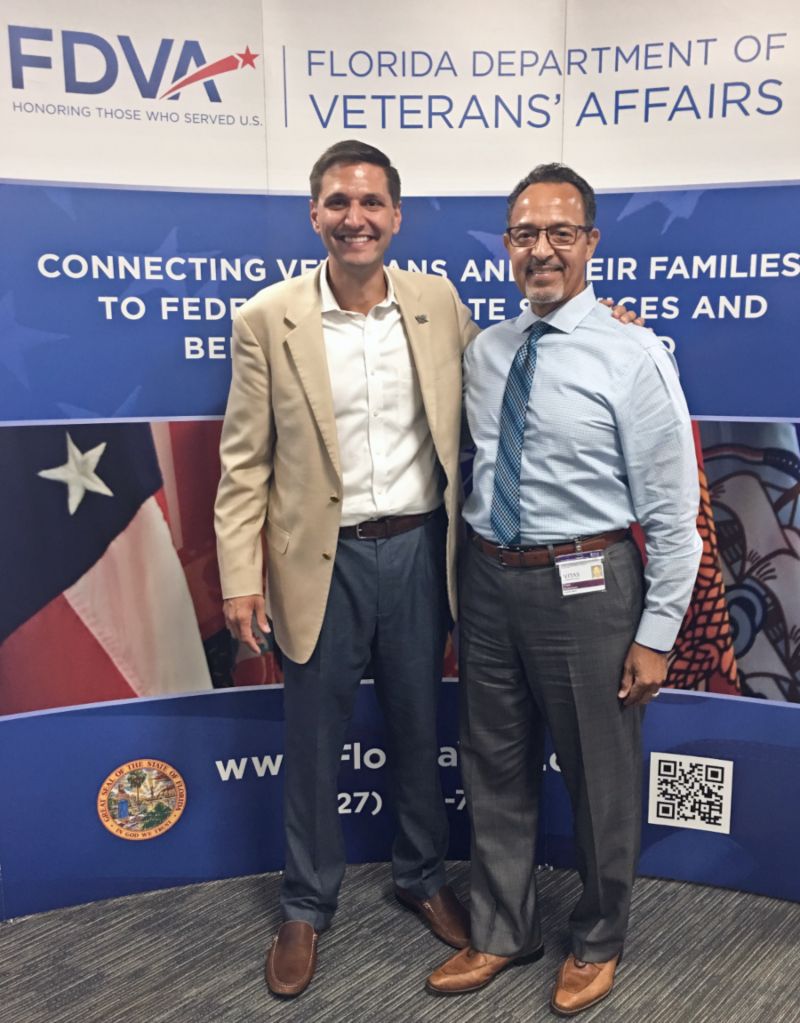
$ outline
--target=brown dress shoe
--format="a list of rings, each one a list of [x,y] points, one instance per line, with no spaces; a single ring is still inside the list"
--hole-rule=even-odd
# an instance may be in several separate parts
[[[282,924],[269,949],[266,962],[266,980],[269,988],[274,994],[287,997],[297,995],[304,991],[312,979],[316,963],[318,934],[310,924],[304,921],[294,920]]]
[[[439,995],[453,995],[477,991],[489,984],[496,975],[508,966],[536,961],[542,957],[544,950],[543,946],[531,953],[521,956],[502,956],[478,951],[470,947],[463,949],[449,959],[427,978],[426,987],[429,992]]]
[[[452,947],[461,949],[469,946],[470,936],[469,916],[449,885],[443,885],[434,895],[424,900],[416,898],[406,890],[395,886],[395,896],[400,903],[420,915],[436,936]]]
[[[563,1016],[572,1016],[597,1003],[609,994],[613,986],[615,972],[619,959],[619,955],[606,962],[596,963],[582,962],[571,953],[561,967],[551,999],[551,1008],[557,1014]]]

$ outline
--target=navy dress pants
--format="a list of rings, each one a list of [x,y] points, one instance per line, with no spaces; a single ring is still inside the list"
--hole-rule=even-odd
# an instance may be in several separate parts
[[[309,661],[303,665],[284,658],[285,756],[284,764],[286,863],[280,898],[285,920],[307,920],[318,930],[326,929],[333,916],[345,867],[345,852],[338,808],[338,778],[342,750],[363,672],[371,660],[376,693],[386,724],[387,760],[397,827],[392,853],[394,882],[418,898],[428,898],[444,884],[444,859],[448,843],[448,827],[439,778],[436,715],[449,617],[445,570],[446,517],[442,509],[413,530],[382,540],[339,539],[332,583],[319,640]]]

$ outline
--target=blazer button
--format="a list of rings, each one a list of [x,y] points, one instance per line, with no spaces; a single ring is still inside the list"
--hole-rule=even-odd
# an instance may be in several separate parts
[[[322,558],[326,560],[331,560],[332,556],[330,553],[324,552],[323,551]]]
[[[339,503],[340,499],[337,495],[333,494],[335,495],[331,495],[330,500],[333,503]]]

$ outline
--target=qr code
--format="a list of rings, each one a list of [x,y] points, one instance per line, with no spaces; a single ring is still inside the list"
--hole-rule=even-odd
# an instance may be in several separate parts
[[[653,753],[651,757],[648,823],[730,834],[730,827],[733,766],[732,761],[693,756],[659,753]]]

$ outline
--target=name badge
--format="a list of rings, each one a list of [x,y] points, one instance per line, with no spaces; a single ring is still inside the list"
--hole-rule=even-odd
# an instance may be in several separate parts
[[[555,563],[559,573],[563,596],[571,596],[581,593],[605,591],[606,587],[604,571],[603,556],[602,551],[588,551],[567,554],[555,557]]]

